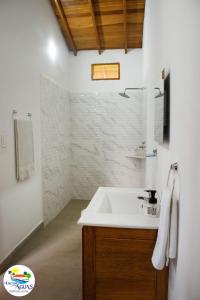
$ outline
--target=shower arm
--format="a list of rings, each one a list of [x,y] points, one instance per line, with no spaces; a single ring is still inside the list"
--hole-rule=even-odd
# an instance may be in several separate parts
[[[124,92],[127,90],[143,90],[145,88],[125,88]]]
[[[119,95],[126,98],[130,98],[130,96],[126,94],[126,91],[129,90],[144,90],[144,88],[125,88],[123,93],[119,93]]]

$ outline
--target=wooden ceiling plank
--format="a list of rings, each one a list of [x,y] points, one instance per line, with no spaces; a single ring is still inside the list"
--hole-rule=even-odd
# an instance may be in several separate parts
[[[65,31],[68,37],[72,47],[73,52],[75,56],[77,55],[77,51],[76,46],[74,42],[72,34],[66,17],[64,11],[62,4],[60,0],[54,0],[55,5],[62,23]]]
[[[124,23],[124,48],[126,55],[128,51],[127,47],[128,49],[127,36],[127,5],[126,0],[123,0],[123,7]]]
[[[96,22],[95,13],[94,9],[93,0],[88,0],[88,2],[90,9],[91,14],[94,28],[95,32],[96,40],[98,48],[99,55],[100,53],[101,55],[101,44],[99,35]]]

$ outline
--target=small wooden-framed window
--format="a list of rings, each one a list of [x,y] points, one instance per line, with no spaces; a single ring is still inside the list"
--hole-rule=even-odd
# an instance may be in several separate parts
[[[91,67],[91,79],[94,80],[119,80],[120,78],[120,63],[102,63],[98,64],[92,64]]]

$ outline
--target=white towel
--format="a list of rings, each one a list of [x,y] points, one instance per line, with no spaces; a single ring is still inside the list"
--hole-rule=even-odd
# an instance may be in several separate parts
[[[178,204],[178,200],[179,194],[175,188],[175,184],[177,177],[174,172],[163,193],[161,201],[161,209],[159,225],[158,234],[157,239],[152,258],[153,265],[156,269],[161,270],[168,264],[169,258],[172,259],[176,258],[177,246],[177,222],[178,224],[177,216],[178,208],[177,210]]]
[[[178,203],[180,195],[179,178],[176,171],[174,181],[174,186],[172,194],[171,205],[171,217],[170,224],[169,243],[169,258],[171,259],[175,259],[177,254],[178,233]]]
[[[16,163],[16,177],[18,181],[22,181],[32,176],[34,171],[34,155],[33,140],[33,136],[32,121],[30,120],[19,120],[15,119],[14,122],[15,141]]]

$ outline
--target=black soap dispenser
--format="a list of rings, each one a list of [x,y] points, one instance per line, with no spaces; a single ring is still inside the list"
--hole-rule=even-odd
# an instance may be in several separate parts
[[[160,206],[157,203],[157,198],[155,197],[156,193],[156,190],[150,189],[148,190],[144,190],[149,193],[148,203],[146,204],[144,212],[146,213],[144,214],[150,216],[154,217],[158,217],[159,215],[160,210]]]
[[[157,204],[157,198],[155,197],[156,191],[157,190],[147,190],[145,191],[149,193],[149,203],[152,204]]]

